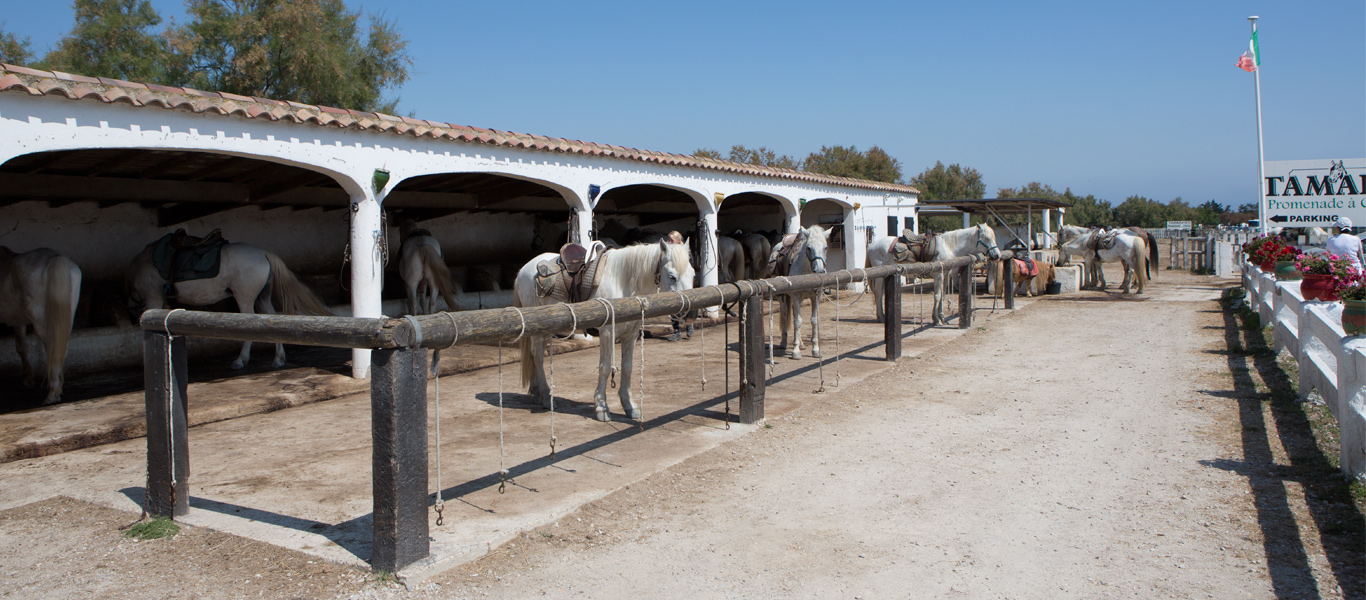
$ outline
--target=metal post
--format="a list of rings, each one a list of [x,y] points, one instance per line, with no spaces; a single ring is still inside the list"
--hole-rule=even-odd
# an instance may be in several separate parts
[[[372,569],[393,572],[430,555],[428,531],[427,372],[425,349],[400,348],[375,350],[372,355],[371,387],[373,524]]]
[[[896,272],[884,278],[883,282],[884,296],[884,331],[886,354],[886,360],[894,362],[900,358],[902,353],[902,284],[901,275]]]
[[[974,266],[970,264],[960,268],[959,275],[959,301],[960,307],[959,328],[963,329],[970,328],[972,319],[973,285],[972,271]]]
[[[145,507],[148,513],[155,516],[182,516],[188,513],[188,479],[189,475],[187,421],[187,374],[185,338],[172,336],[159,331],[144,331],[144,365],[145,409],[147,429],[147,464],[148,476]]]
[[[1003,288],[1003,305],[1006,310],[1014,310],[1014,291],[1015,286],[1013,280],[1013,259],[1003,257],[999,262],[1002,270],[1001,281]]]
[[[764,339],[764,321],[762,309],[763,297],[757,294],[744,299],[742,306],[740,353],[741,372],[739,398],[739,422],[747,424],[756,423],[764,419],[765,412],[764,405],[766,389]],[[818,294],[813,301],[818,303],[821,299]]]

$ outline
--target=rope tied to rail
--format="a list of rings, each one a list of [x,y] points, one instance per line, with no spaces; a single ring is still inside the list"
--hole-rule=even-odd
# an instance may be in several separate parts
[[[509,473],[505,466],[505,438],[504,415],[503,362],[502,350],[503,343],[500,339],[498,354],[498,392],[499,414],[499,481],[498,493],[505,494],[505,488]],[[508,307],[516,312],[521,323],[521,328],[517,337],[512,342],[520,342],[525,333],[525,319],[521,310],[516,307]]]
[[[638,340],[637,342],[640,355],[640,400],[637,409],[640,415],[637,419],[637,423],[640,433],[644,432],[645,375],[646,362],[645,357],[645,330],[644,326],[645,322],[646,308],[647,301],[643,297],[639,300],[641,319],[640,317]]]
[[[603,343],[602,337],[610,337],[610,344],[616,344],[616,314],[613,305],[607,300],[603,298],[595,298],[593,299],[602,304],[605,308],[606,316],[604,320],[603,327],[607,326],[610,321],[610,332],[609,336],[600,336],[600,344]],[[617,389],[617,384],[616,380],[619,367],[614,359],[611,352],[608,352],[608,359],[611,363],[609,382],[612,389]]]
[[[431,365],[433,373],[435,391],[434,396],[434,420],[436,487],[434,509],[437,515],[436,525],[441,527],[444,523],[444,507],[441,459],[441,414],[440,410],[441,402],[440,382],[441,378],[440,366],[442,350],[453,348],[458,342],[459,336],[458,324],[451,312],[440,312],[450,320],[453,330],[453,337],[451,343],[443,349],[434,350]]]
[[[818,278],[820,285],[813,293],[812,299],[813,307],[812,319],[813,323],[812,346],[818,349],[819,313],[819,304],[825,293],[824,273],[819,273]],[[818,370],[820,383],[818,388],[812,392],[817,394],[826,392],[823,366],[825,361],[823,352],[818,359]],[[795,309],[794,316],[800,314],[801,304],[800,297],[796,297],[793,303]],[[800,340],[800,332],[799,327],[794,333],[794,340]],[[800,322],[794,318],[794,323]]]

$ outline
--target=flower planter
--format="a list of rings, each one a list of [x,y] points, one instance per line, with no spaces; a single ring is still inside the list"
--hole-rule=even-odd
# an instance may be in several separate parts
[[[1298,280],[1302,279],[1302,274],[1298,269],[1294,260],[1288,261],[1278,261],[1275,263],[1274,272],[1277,280],[1285,281]]]
[[[1334,301],[1338,299],[1335,283],[1331,275],[1306,273],[1303,277],[1300,289],[1305,301]]]
[[[1346,335],[1355,336],[1366,334],[1366,300],[1343,300],[1344,309],[1341,318],[1342,325]]]
[[[1275,271],[1275,262],[1271,260],[1259,262],[1259,267],[1262,271],[1270,273]]]

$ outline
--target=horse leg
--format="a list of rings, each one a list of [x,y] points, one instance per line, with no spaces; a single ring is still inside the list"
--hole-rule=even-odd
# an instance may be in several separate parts
[[[788,305],[790,301],[791,294],[784,294],[779,300],[780,325],[781,337],[781,342],[779,346],[785,350],[788,349],[788,331],[790,323],[790,317],[788,309]]]
[[[874,301],[876,320],[879,322],[885,322],[884,313],[883,298],[885,279],[879,278],[868,282],[872,289]]]
[[[406,292],[406,307],[409,315],[417,315],[419,299],[419,282],[405,282]]]
[[[819,346],[820,331],[819,308],[821,297],[821,293],[818,289],[812,296],[811,322],[812,324],[812,358],[821,358],[822,356]]]
[[[1121,287],[1121,292],[1125,294],[1129,293],[1132,280],[1132,272],[1128,261],[1120,260],[1121,264],[1123,268],[1124,276]]]
[[[638,327],[634,332],[621,342],[621,368],[620,385],[618,393],[623,410],[632,420],[639,420],[642,414],[640,409],[634,401],[634,388],[633,384],[634,368],[634,355],[638,341]]]
[[[544,408],[549,409],[551,405],[551,391],[547,378],[547,374],[545,369],[546,347],[547,338],[543,336],[528,336],[531,351],[532,371],[532,379],[529,386],[529,395]]]
[[[13,327],[16,350],[21,360],[22,385],[28,389],[33,389],[36,385],[33,368],[29,358],[27,336],[27,325],[21,324]]]
[[[944,278],[942,274],[937,273],[932,275],[933,287],[932,320],[932,325],[938,326],[943,323],[942,306]]]
[[[595,409],[595,416],[597,420],[605,422],[612,421],[606,402],[606,391],[609,377],[611,377],[613,369],[614,349],[616,338],[616,331],[615,326],[610,324],[600,330],[600,339],[599,382],[594,395]]]
[[[802,326],[801,309],[802,298],[799,294],[790,295],[791,300],[786,308],[790,315],[792,327],[792,345],[789,349],[789,359],[800,359],[801,355],[801,336],[800,331]],[[786,334],[786,325],[784,328],[784,334]]]
[[[262,291],[256,303],[256,310],[261,314],[268,314],[272,315],[277,313],[271,298],[270,286],[266,286]],[[273,369],[278,369],[283,367],[285,363],[285,357],[284,344],[277,342],[274,346],[275,352],[274,357],[269,367]]]

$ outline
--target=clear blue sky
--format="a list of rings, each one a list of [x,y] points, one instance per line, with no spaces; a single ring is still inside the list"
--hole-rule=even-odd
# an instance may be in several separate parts
[[[1366,158],[1366,1],[1350,0],[1305,3],[1252,1],[1024,2],[601,2],[457,2],[420,0],[361,3],[349,0],[347,5],[394,20],[410,43],[416,76],[400,90],[400,112],[434,120],[686,154],[702,147],[763,146],[801,158],[824,145],[880,146],[902,162],[907,179],[940,161],[974,167],[983,174],[989,193],[1035,181],[1119,203],[1132,194],[1166,202],[1178,196],[1195,205],[1212,198],[1230,206],[1253,201],[1257,192],[1254,77],[1233,66],[1249,40],[1248,15],[1259,14],[1266,159]],[[71,6],[55,1],[14,3],[5,12],[4,29],[31,38],[39,56],[72,27]],[[179,0],[152,0],[163,16],[185,20]]]

